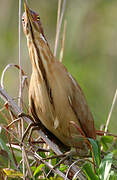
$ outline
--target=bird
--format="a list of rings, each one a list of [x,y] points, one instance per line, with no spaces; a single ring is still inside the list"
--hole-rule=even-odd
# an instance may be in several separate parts
[[[22,19],[23,30],[27,40],[27,45],[32,66],[32,71],[29,88],[29,110],[36,122],[42,121],[41,122],[46,128],[66,146],[70,147],[74,146],[82,150],[86,150],[87,149],[85,140],[81,137],[91,138],[96,139],[96,132],[93,117],[88,105],[84,94],[82,90],[77,82],[69,72],[62,62],[58,61],[54,56],[51,50],[48,42],[44,34],[44,31],[41,23],[40,16],[34,11],[29,8],[26,2],[24,4],[24,10],[25,10],[23,14]]]

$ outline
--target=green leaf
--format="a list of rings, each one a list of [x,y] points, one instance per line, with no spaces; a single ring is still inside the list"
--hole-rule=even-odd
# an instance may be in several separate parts
[[[116,156],[117,156],[117,149],[114,149],[113,151],[113,155]]]
[[[63,164],[60,164],[60,166],[59,170],[62,172],[65,172],[63,171],[67,170],[68,166]]]
[[[108,146],[105,142],[101,141],[101,144],[103,148],[103,151],[107,152],[106,151],[108,150]]]
[[[108,150],[108,144],[112,144],[113,140],[113,136],[102,136],[102,137],[100,142],[103,147],[103,150],[106,151]]]
[[[57,163],[57,159],[56,158],[52,158],[51,161],[51,163],[54,167]]]
[[[107,179],[112,180],[117,180],[117,174],[113,171],[111,171],[109,175],[109,178]]]
[[[59,158],[57,156],[56,158],[52,158],[51,160],[51,164],[54,166],[59,162]],[[56,155],[55,154],[50,148],[49,156],[47,157],[51,157]]]
[[[7,152],[10,159],[14,164],[14,160],[12,154],[9,149],[6,145],[4,141],[0,138],[0,145],[1,149],[5,150]]]
[[[42,158],[46,158],[45,152],[39,152],[39,154]]]
[[[93,139],[92,138],[88,138],[88,140],[89,140],[92,147],[94,158],[95,163],[96,167],[99,167],[100,161],[100,150],[98,142],[97,142]]]
[[[108,180],[109,175],[111,168],[112,162],[113,158],[112,160],[113,156],[113,153],[110,153],[106,155],[101,162],[101,163],[99,167],[99,176],[101,180]]]
[[[14,169],[5,168],[7,169],[3,169],[3,171],[7,177],[14,178],[23,178],[23,174],[19,171],[13,170]]]
[[[34,167],[33,165],[31,168],[32,171],[35,171],[36,169],[35,165]]]
[[[46,164],[40,164],[36,169],[33,174],[34,177],[38,175],[41,175],[42,173],[41,169],[46,166],[44,165]]]
[[[102,136],[101,140],[106,143],[112,143],[114,138],[113,136]]]
[[[83,166],[83,170],[86,175],[88,179],[89,180],[93,180],[91,179],[95,180],[99,180],[99,179],[96,174],[95,174],[93,170],[93,165],[92,167],[91,163],[85,163]]]

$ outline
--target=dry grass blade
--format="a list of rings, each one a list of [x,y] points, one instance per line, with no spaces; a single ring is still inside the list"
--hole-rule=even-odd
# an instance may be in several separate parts
[[[67,0],[63,0],[63,3],[60,17],[56,18],[60,20],[57,20],[58,22],[56,33],[55,43],[54,54],[55,58],[56,57],[58,45],[58,42],[60,33],[62,22],[65,9],[66,1]],[[59,14],[60,9],[60,5],[59,4],[58,7],[58,17],[60,13]],[[58,3],[60,4],[60,2]],[[59,1],[60,1],[61,0],[59,0]]]
[[[78,174],[82,171],[80,169],[79,172],[78,170],[72,179],[74,179],[72,180],[77,179]]]
[[[34,179],[31,169],[28,159],[28,157],[26,151],[24,151],[25,162],[26,164],[29,176],[34,180]]]
[[[19,74],[19,98],[20,96],[18,103],[19,107],[22,108],[22,102],[21,104],[22,94],[22,77],[21,68],[22,70],[21,63],[21,0],[19,0],[19,65],[20,69]]]
[[[30,4],[31,2],[31,0],[26,0],[25,0],[28,5],[28,1],[29,1]]]
[[[83,161],[84,163],[84,160],[82,159],[78,159],[78,160],[72,163],[69,167],[66,173],[65,180],[67,180],[67,177],[69,173],[71,168],[77,163]],[[79,173],[83,170],[80,169],[76,172],[78,176],[78,172]],[[81,180],[85,180],[87,178],[85,177],[83,178],[82,176]]]
[[[56,35],[57,33],[58,26],[59,24],[60,16],[61,4],[61,0],[58,0],[58,5],[57,18],[56,31]]]
[[[58,44],[57,39],[57,34],[59,23],[60,18],[61,6],[61,0],[58,0],[58,5],[57,18],[56,31],[55,43],[54,52],[54,56],[56,56],[57,46],[57,42]]]
[[[110,119],[112,114],[112,112],[114,108],[117,97],[117,88],[112,102],[112,106],[111,106],[110,110],[106,123],[105,128],[105,132],[107,132],[109,123],[110,123]],[[105,135],[106,135],[106,134],[105,133]]]
[[[67,21],[65,19],[64,24],[64,28],[62,41],[61,45],[61,49],[60,54],[59,61],[62,62],[64,50],[65,39],[66,31]]]

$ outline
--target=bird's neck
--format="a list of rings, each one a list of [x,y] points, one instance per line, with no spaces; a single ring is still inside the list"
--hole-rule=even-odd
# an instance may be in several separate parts
[[[44,77],[48,70],[48,64],[52,62],[53,60],[54,62],[54,57],[47,42],[47,41],[44,36],[40,33],[40,37],[36,36],[33,40],[29,38],[27,38],[27,40],[29,51],[31,61],[32,65],[32,70],[34,71],[38,71],[41,77]]]
[[[53,105],[53,99],[51,95],[51,90],[48,78],[48,74],[49,66],[50,63],[55,61],[55,59],[46,40],[42,38],[36,38],[36,40],[32,42],[29,39],[28,44],[29,52],[31,60],[32,65],[32,69],[33,73],[38,73],[38,79],[39,77],[42,81],[40,82],[44,82],[46,90],[47,90],[48,96],[51,104]]]

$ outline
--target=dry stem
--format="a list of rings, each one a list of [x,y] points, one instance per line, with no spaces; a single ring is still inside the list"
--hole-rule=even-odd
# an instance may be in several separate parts
[[[61,49],[60,54],[59,61],[62,62],[64,49],[65,40],[66,30],[67,21],[65,19],[64,24],[64,28],[62,41],[61,45]]]
[[[22,70],[21,61],[21,10],[22,0],[19,0],[19,65],[20,69],[19,74],[19,95],[18,104],[21,110],[22,110],[22,102],[21,100],[23,96],[22,80],[22,73],[21,68]],[[22,145],[22,152],[23,168],[23,179],[25,179],[25,159],[27,163],[28,160],[25,152],[25,151],[24,147]],[[24,131],[24,125],[23,120],[21,117],[21,122],[18,122],[18,131],[20,139],[21,139],[22,135],[23,137]]]
[[[60,11],[59,13],[60,9],[60,5],[58,5],[58,11],[57,24],[56,36],[55,41],[54,55],[56,57],[58,45],[58,42],[60,34],[61,27],[64,14],[66,2],[66,0],[63,0],[63,3],[61,13],[61,17],[60,15]],[[60,1],[61,1],[62,0],[58,0]],[[58,3],[60,4],[61,2]],[[58,21],[58,19],[59,19],[59,20]]]
[[[117,88],[112,102],[112,103],[108,116],[105,127],[105,132],[107,132],[108,128],[108,127],[112,113],[112,112],[114,108],[117,97]],[[105,135],[106,135],[106,134],[105,133]]]

